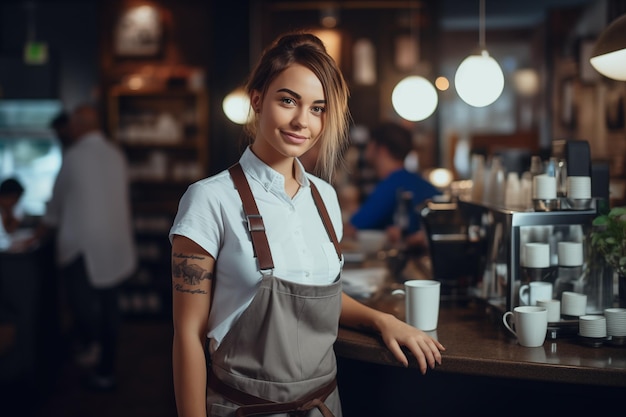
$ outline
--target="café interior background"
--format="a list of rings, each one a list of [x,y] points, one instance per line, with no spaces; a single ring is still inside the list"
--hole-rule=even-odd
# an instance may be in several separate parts
[[[453,83],[455,71],[462,59],[479,45],[479,1],[365,1],[220,1],[166,0],[146,2],[126,0],[101,1],[92,0],[6,1],[0,6],[0,99],[55,99],[68,109],[83,100],[97,98],[105,102],[112,87],[123,84],[131,74],[166,74],[170,76],[197,68],[206,81],[208,133],[206,174],[217,172],[232,163],[239,153],[240,126],[229,121],[222,110],[222,98],[241,84],[262,47],[284,30],[300,27],[322,29],[321,16],[331,13],[338,21],[333,29],[339,36],[338,59],[352,90],[350,104],[356,128],[368,128],[385,118],[404,122],[391,106],[392,87],[409,74],[419,74],[432,81],[443,75],[451,82],[448,90],[438,91],[439,103],[433,115],[422,121],[407,123],[415,133],[421,170],[436,166],[452,169],[461,177],[469,177],[469,156],[473,135],[489,135],[506,145],[548,148],[554,139],[588,139],[594,159],[610,159],[612,177],[623,177],[626,134],[624,123],[624,84],[601,76],[587,63],[591,44],[610,21],[624,12],[626,2],[614,0],[485,1],[485,47],[501,66],[506,80],[503,94],[491,105],[481,108],[470,107],[457,96]],[[118,23],[125,10],[141,4],[150,4],[157,12],[161,30],[154,53],[120,54],[114,42]],[[355,79],[355,46],[364,39],[372,44],[374,60],[373,77],[363,83]],[[24,63],[24,47],[31,40],[47,45],[47,57],[41,64]],[[529,69],[538,77],[527,88],[515,86],[519,75]],[[414,38],[417,50],[400,48],[402,37]]]
[[[133,204],[142,269],[124,288],[125,314],[170,319],[171,280],[167,234],[180,195],[193,179],[222,171],[239,158],[243,138],[241,126],[229,120],[222,109],[223,99],[241,85],[264,46],[285,30],[300,28],[331,30],[338,42],[334,51],[351,89],[350,106],[354,122],[351,138],[356,147],[368,129],[385,120],[397,121],[412,130],[419,155],[419,170],[446,167],[460,179],[470,178],[470,154],[473,149],[493,153],[508,149],[524,149],[546,157],[554,141],[565,139],[588,140],[593,160],[609,162],[613,204],[624,204],[626,140],[626,84],[599,75],[589,64],[590,49],[608,23],[626,12],[626,0],[485,0],[485,46],[504,71],[504,91],[494,103],[480,108],[470,106],[456,95],[454,73],[463,59],[476,50],[479,43],[479,0],[368,0],[310,1],[250,0],[42,0],[38,1],[4,0],[0,4],[0,175],[7,176],[17,167],[30,174],[35,181],[26,185],[34,212],[41,212],[60,162],[60,150],[49,144],[53,137],[46,124],[60,108],[70,109],[87,99],[103,103],[105,129],[112,139],[121,142],[131,161]],[[402,119],[392,107],[391,96],[396,83],[410,75],[420,75],[433,82],[442,75],[449,81],[449,89],[437,90],[438,104],[433,114],[417,123]],[[35,351],[32,335],[40,335],[46,347],[53,338],[46,338],[57,321],[55,301],[43,290],[34,297],[20,289],[22,327],[27,329],[27,354]],[[118,25],[131,9],[145,5],[153,7],[152,36],[137,46],[117,42],[129,27]],[[167,135],[154,135],[146,142],[145,131],[129,135],[129,129],[164,110],[176,113],[184,125],[177,142]],[[372,60],[362,65],[356,56],[364,44]],[[170,385],[162,384],[158,395],[172,403]],[[28,165],[29,158],[43,159],[47,157],[45,169]],[[322,17],[335,17],[336,27],[323,28]],[[451,391],[468,391],[464,381]],[[41,321],[30,310],[45,312]],[[146,385],[141,373],[132,374],[142,384]],[[30,113],[12,117],[26,106]],[[353,180],[359,180],[360,171],[352,171]],[[169,356],[169,337],[163,353]],[[46,286],[55,280],[40,280]],[[52,266],[40,274],[46,277]]]

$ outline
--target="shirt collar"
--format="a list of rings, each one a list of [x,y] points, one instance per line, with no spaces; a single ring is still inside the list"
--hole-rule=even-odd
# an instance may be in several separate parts
[[[254,154],[248,146],[242,155],[239,162],[246,173],[254,180],[258,182],[267,190],[284,193],[285,182],[284,181],[284,176],[273,169]],[[305,170],[300,161],[296,157],[295,161],[296,165],[296,179],[301,187],[309,187],[309,182]]]

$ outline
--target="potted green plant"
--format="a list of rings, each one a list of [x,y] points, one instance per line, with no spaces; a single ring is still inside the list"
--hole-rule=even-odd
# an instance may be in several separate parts
[[[607,265],[609,265],[618,276],[618,286],[620,306],[626,306],[626,207],[613,207],[608,213],[602,214],[595,218],[592,223],[593,228],[590,235],[591,251],[602,258]]]

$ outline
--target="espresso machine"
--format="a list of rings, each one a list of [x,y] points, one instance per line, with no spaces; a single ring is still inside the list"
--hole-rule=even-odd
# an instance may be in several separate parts
[[[503,312],[508,311],[519,305],[519,288],[533,279],[540,279],[554,283],[558,277],[558,259],[557,252],[558,242],[564,241],[584,243],[591,229],[591,224],[596,215],[596,209],[540,212],[530,211],[516,211],[469,201],[459,201],[458,205],[468,222],[468,229],[481,230],[477,234],[482,235],[486,241],[486,255],[482,273],[472,291],[474,297],[480,298]],[[549,264],[536,276],[524,272],[523,256],[525,244],[534,242],[550,245]]]
[[[588,237],[592,229],[592,221],[604,207],[608,206],[608,170],[603,166],[595,167],[590,158],[588,143],[584,141],[556,141],[550,161],[567,168],[560,175],[591,176],[591,198],[584,202],[567,200],[567,195],[559,194],[557,204],[546,204],[514,209],[469,199],[460,199],[457,204],[466,222],[468,233],[485,241],[486,254],[481,271],[471,292],[474,297],[484,301],[502,312],[509,311],[520,304],[519,289],[533,280],[549,281],[555,285],[554,297],[559,297],[556,287],[559,283],[560,266],[558,256],[559,242],[576,242],[583,245],[585,263],[588,255]],[[525,247],[538,242],[549,248],[545,263],[538,267],[529,268],[525,263]],[[601,303],[606,303],[605,299],[612,299],[612,282],[606,276],[601,295],[594,292],[593,297],[603,297]],[[573,284],[572,291],[585,292],[586,288]],[[584,264],[579,270],[581,274],[586,270]]]

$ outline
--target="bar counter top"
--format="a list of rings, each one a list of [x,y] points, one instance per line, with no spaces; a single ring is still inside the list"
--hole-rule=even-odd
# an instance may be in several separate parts
[[[504,327],[500,319],[501,313],[479,302],[474,301],[460,304],[442,302],[437,329],[433,334],[447,349],[442,354],[442,364],[429,372],[454,373],[468,375],[602,386],[626,387],[626,345],[611,345],[606,342],[598,347],[588,345],[576,335],[567,335],[553,339],[547,338],[542,347],[532,348],[519,346],[515,339]],[[401,367],[378,336],[347,328],[340,327],[335,349],[337,356],[370,363]],[[394,304],[387,301],[383,307],[364,302],[403,319],[402,297]],[[417,361],[410,360],[409,368],[417,368]]]
[[[410,361],[407,369],[398,362],[384,344],[379,335],[340,326],[334,349],[337,357],[338,370],[337,377],[344,417],[394,417],[479,415],[498,416],[556,415],[603,415],[623,414],[626,389],[626,345],[607,340],[598,346],[589,345],[577,335],[577,321],[569,321],[550,325],[551,330],[542,347],[532,348],[520,346],[502,322],[502,307],[492,305],[480,298],[470,296],[448,281],[442,281],[442,292],[437,330],[430,333],[445,346],[441,364],[422,375],[413,356],[405,349]],[[382,262],[378,257],[346,263],[343,274],[344,290],[364,304],[404,319],[404,295],[393,295],[393,289],[403,288],[404,279],[432,279],[432,269],[427,257],[415,259],[399,272],[394,260]],[[391,277],[400,273],[401,279]]]

